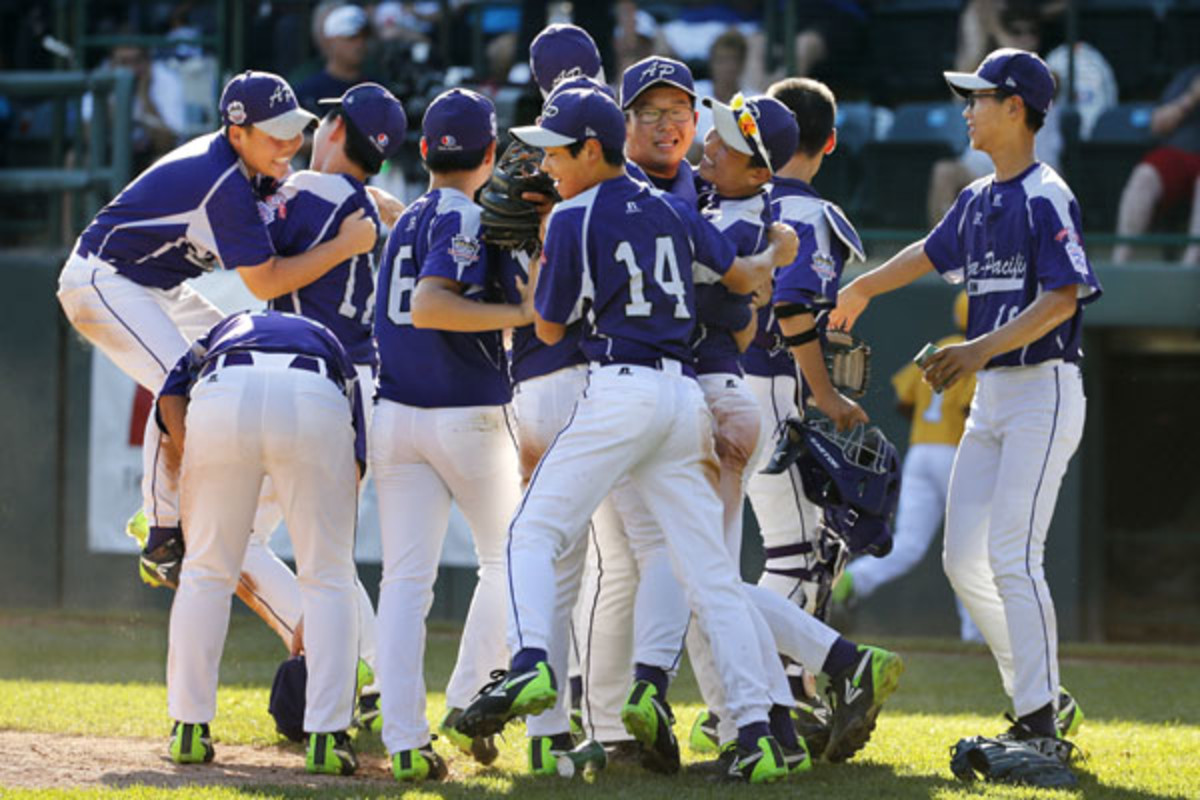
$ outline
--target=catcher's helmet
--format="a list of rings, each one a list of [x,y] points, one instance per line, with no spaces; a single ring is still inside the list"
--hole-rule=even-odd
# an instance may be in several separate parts
[[[838,432],[832,420],[825,417],[815,417],[803,421],[796,419],[787,420],[775,452],[765,472],[781,472],[794,462],[797,466],[806,497],[824,509],[824,524],[846,539],[853,553],[866,552],[880,557],[891,550],[891,518],[898,504],[900,464],[896,449],[878,427],[860,425],[846,432]]]

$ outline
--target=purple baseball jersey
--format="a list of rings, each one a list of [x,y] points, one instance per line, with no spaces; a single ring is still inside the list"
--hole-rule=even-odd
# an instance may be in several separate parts
[[[986,367],[1031,365],[1056,358],[1075,363],[1081,359],[1082,305],[1099,298],[1102,290],[1083,247],[1079,206],[1069,187],[1052,168],[1036,162],[1018,176],[1006,181],[996,181],[993,175],[975,181],[960,194],[956,202],[925,240],[924,251],[938,271],[951,283],[965,282],[969,299],[967,334],[969,340],[993,331],[1033,303],[1041,292],[1077,285],[1079,310],[1068,320],[1027,346],[994,357]]]
[[[464,193],[451,189],[435,189],[414,200],[397,221],[389,237],[379,269],[374,326],[380,359],[379,396],[396,402],[424,408],[504,405],[512,398],[501,332],[469,333],[414,328],[411,319],[411,298],[419,279],[432,276],[451,279],[465,285],[464,297],[481,302],[493,300],[496,281],[490,271],[486,251],[479,237],[480,209]]]
[[[510,378],[514,384],[587,362],[580,348],[584,327],[581,315],[568,324],[567,331],[561,340],[553,345],[547,345],[537,338],[533,324],[513,329],[509,364]],[[523,251],[513,251],[489,245],[488,258],[496,265],[504,301],[510,303],[520,303],[520,293],[516,280],[527,281],[531,256]]]
[[[857,232],[836,205],[822,199],[808,183],[797,179],[775,177],[772,184],[771,199],[774,218],[793,227],[800,239],[797,258],[790,264],[778,269],[775,275],[774,303],[796,303],[810,306],[817,310],[829,309],[835,306],[842,272],[848,257],[864,259],[864,251]]]
[[[556,206],[549,219],[535,299],[536,310],[547,321],[568,325],[581,307],[586,307],[589,323],[581,347],[589,360],[604,363],[652,360],[665,357],[691,363],[690,339],[695,320],[695,296],[692,264],[699,262],[718,274],[725,274],[737,256],[731,243],[687,202],[622,175],[603,182]]]
[[[286,353],[323,361],[329,377],[343,389],[349,402],[355,437],[355,455],[360,467],[365,467],[365,428],[356,371],[341,344],[333,333],[318,322],[296,315],[267,310],[240,312],[225,318],[194,343],[174,366],[165,379],[160,395],[187,395],[206,367],[220,356],[231,353]],[[307,365],[301,360],[296,363],[297,368],[319,371],[315,365]]]
[[[276,251],[283,256],[297,255],[334,238],[345,217],[362,208],[378,226],[378,213],[363,184],[351,176],[340,174],[325,174],[306,170],[294,173],[272,194],[260,201],[259,207]],[[376,254],[382,247],[382,241],[372,252],[364,253],[340,264],[309,285],[270,301],[269,308],[298,314],[320,321],[336,335],[354,363],[376,365],[376,353],[372,332]]]
[[[120,273],[138,284],[165,289],[173,288],[185,280],[222,266],[228,269],[260,265],[275,255],[272,244],[256,207],[255,194],[232,147],[220,131],[182,145],[152,165],[103,208],[79,238],[77,252],[84,257],[95,255],[113,266]]]

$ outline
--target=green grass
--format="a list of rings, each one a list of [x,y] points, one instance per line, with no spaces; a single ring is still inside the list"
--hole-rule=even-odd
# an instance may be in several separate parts
[[[842,765],[818,764],[812,775],[769,788],[714,787],[695,777],[667,779],[624,767],[601,772],[594,784],[525,777],[523,730],[511,727],[498,764],[483,770],[438,745],[450,757],[456,781],[409,791],[404,796],[545,798],[571,796],[668,798],[729,796],[839,798],[1004,798],[1075,797],[1144,800],[1200,797],[1200,648],[1080,645],[1063,647],[1063,679],[1083,705],[1088,719],[1078,740],[1089,756],[1080,770],[1082,793],[1053,793],[956,783],[948,769],[948,747],[960,737],[1000,730],[1005,702],[994,665],[984,649],[943,640],[882,641],[905,655],[908,667],[900,689],[886,708],[870,746],[852,762]],[[169,726],[163,681],[167,625],[164,615],[129,616],[0,612],[0,729],[154,739],[163,743]],[[235,614],[223,662],[218,714],[212,725],[219,756],[222,743],[274,747],[295,755],[297,772],[303,769],[300,747],[280,740],[266,711],[270,681],[283,652],[277,639],[253,618]],[[274,786],[41,790],[0,789],[3,798],[226,798],[396,796],[402,788],[349,783],[342,790]],[[431,690],[443,687],[456,651],[457,631],[437,626],[431,632],[426,673]],[[701,707],[693,679],[685,668],[672,691],[682,739]],[[360,750],[370,755],[385,755],[377,737],[361,738]],[[443,710],[441,693],[430,692],[429,715],[435,721]]]

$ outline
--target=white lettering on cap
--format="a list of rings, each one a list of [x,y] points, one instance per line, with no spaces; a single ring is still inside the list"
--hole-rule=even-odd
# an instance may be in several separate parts
[[[676,70],[675,66],[671,64],[663,62],[657,62],[650,65],[643,70],[641,74],[643,81],[650,80],[661,79],[673,74]]]

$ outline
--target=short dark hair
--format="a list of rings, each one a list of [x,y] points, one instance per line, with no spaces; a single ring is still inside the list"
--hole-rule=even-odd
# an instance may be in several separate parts
[[[608,148],[601,145],[603,158],[604,162],[610,166],[622,166],[625,162],[625,157],[623,151],[619,149]],[[577,158],[586,143],[587,139],[583,139],[566,145],[567,150],[572,158]]]
[[[488,145],[481,149],[443,152],[428,149],[424,157],[425,166],[432,173],[445,173],[474,170],[480,166],[483,162],[488,150]]]
[[[346,133],[344,151],[349,160],[361,168],[369,175],[376,175],[382,167],[383,157],[370,143],[366,135],[361,132],[345,112],[342,106],[338,105],[331,109],[325,116],[326,121],[340,118],[343,122]]]
[[[836,100],[828,85],[810,78],[788,78],[770,85],[767,95],[781,102],[791,110],[796,119],[799,129],[797,152],[813,157],[821,152],[835,127],[837,112]]]
[[[1030,131],[1036,134],[1045,124],[1046,113],[1033,108],[1021,98],[1025,112],[1025,122]],[[997,102],[1002,102],[1012,96],[1016,96],[1014,92],[1001,88],[995,90],[995,95]]]

